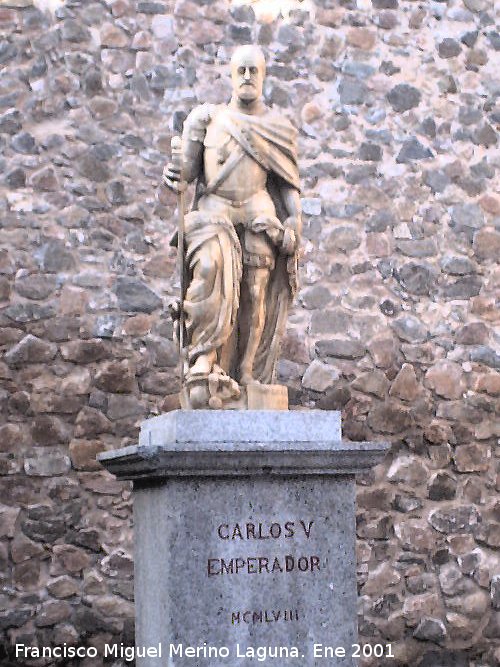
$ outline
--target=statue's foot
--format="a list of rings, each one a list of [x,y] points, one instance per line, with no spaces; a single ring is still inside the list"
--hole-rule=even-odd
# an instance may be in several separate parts
[[[240,379],[239,383],[244,386],[256,384],[260,384],[259,380],[254,379],[251,373],[243,372],[240,378]]]
[[[206,355],[200,355],[192,366],[189,370],[189,376],[193,377],[197,375],[207,375],[211,372],[212,368],[212,363],[210,358]]]

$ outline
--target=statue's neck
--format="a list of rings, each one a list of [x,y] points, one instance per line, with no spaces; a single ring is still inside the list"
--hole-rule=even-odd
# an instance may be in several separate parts
[[[236,96],[232,96],[229,106],[237,111],[251,115],[260,115],[264,113],[266,108],[261,98],[254,100],[250,102],[246,102],[242,100]]]

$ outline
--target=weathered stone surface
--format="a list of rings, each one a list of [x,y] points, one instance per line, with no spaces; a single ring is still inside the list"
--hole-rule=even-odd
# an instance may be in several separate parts
[[[334,388],[326,391],[325,395],[316,402],[316,407],[319,409],[334,410],[339,410],[347,404],[351,397],[351,393],[347,387],[334,387]]]
[[[54,511],[54,506],[35,504],[30,506],[26,513],[26,517],[22,522],[21,526],[24,533],[30,538],[39,542],[53,542],[59,539],[65,534],[66,526],[65,520]]]
[[[324,245],[327,250],[337,251],[347,253],[353,250],[359,246],[361,242],[361,238],[355,227],[342,225],[332,230],[328,235],[325,241]]]
[[[73,467],[78,470],[91,471],[100,469],[100,466],[96,460],[97,454],[104,450],[104,444],[99,440],[80,440],[72,440],[69,445],[69,453]]]
[[[399,338],[404,341],[411,343],[417,343],[427,340],[428,332],[423,323],[413,316],[404,316],[399,318],[392,323],[392,326]]]
[[[480,514],[474,506],[468,505],[462,505],[454,508],[446,509],[439,509],[431,511],[429,515],[429,521],[432,526],[440,532],[448,534],[473,532],[480,521]]]
[[[86,634],[98,632],[111,633],[114,629],[113,624],[109,619],[105,619],[101,614],[91,608],[81,605],[76,611],[72,620],[75,627],[79,633]]]
[[[20,295],[29,299],[38,300],[42,300],[52,294],[56,288],[56,281],[52,275],[37,274],[33,274],[28,276],[17,279],[15,283],[15,289]]]
[[[14,189],[21,188],[25,187],[26,183],[26,173],[23,168],[18,167],[13,169],[5,175],[5,181],[8,186]]]
[[[411,627],[416,627],[423,618],[428,617],[440,616],[441,606],[438,595],[431,592],[418,595],[405,599],[403,606],[403,615],[407,623]]]
[[[101,26],[100,31],[101,44],[105,47],[112,48],[122,48],[128,46],[128,38],[125,32],[115,25],[109,22],[107,22]]]
[[[369,344],[368,348],[376,366],[382,368],[387,368],[396,362],[398,352],[398,348],[395,340],[392,337],[383,336],[379,337],[375,337]]]
[[[78,438],[92,437],[104,433],[108,433],[112,432],[112,425],[102,412],[94,408],[86,406],[78,413],[75,424],[75,436]]]
[[[398,112],[403,112],[418,106],[421,100],[421,94],[419,90],[407,84],[399,84],[392,88],[391,91],[386,96],[393,109]]]
[[[420,391],[420,386],[414,368],[412,364],[403,364],[400,370],[394,379],[389,391],[390,396],[397,397],[405,401],[413,401],[418,395]]]
[[[303,376],[302,381],[302,385],[307,389],[311,389],[315,391],[323,392],[332,387],[336,380],[338,380],[339,376],[338,372],[330,365],[324,363],[317,359],[316,359],[311,362]]]
[[[42,604],[35,618],[35,625],[38,627],[44,627],[51,626],[69,619],[72,614],[72,609],[68,602],[60,601],[47,601]]]
[[[31,432],[34,444],[40,446],[48,446],[57,443],[65,443],[69,441],[69,430],[67,425],[63,420],[58,417],[50,415],[40,414],[33,418]]]
[[[438,362],[429,369],[425,376],[425,385],[434,390],[440,396],[450,399],[457,399],[462,395],[466,387],[463,370],[459,365],[450,361],[444,360]]]
[[[482,260],[490,259],[491,260],[498,258],[500,251],[500,233],[492,229],[484,228],[474,234],[473,247],[475,255]]]
[[[152,371],[142,375],[139,379],[139,388],[141,392],[165,396],[171,394],[178,392],[180,389],[180,384],[178,380],[172,377],[170,372]]]
[[[344,77],[340,82],[339,87],[340,102],[343,104],[363,104],[366,100],[368,96],[368,91],[367,87],[364,83],[348,77]]]
[[[447,634],[446,626],[441,619],[440,619],[426,617],[421,619],[413,634],[416,639],[435,642],[438,643],[442,641],[446,638]]]
[[[364,356],[366,351],[363,345],[356,341],[350,340],[335,339],[329,340],[318,341],[315,346],[317,354],[322,358],[329,357],[344,359],[355,359]]]
[[[471,349],[470,356],[471,361],[477,362],[496,369],[500,369],[500,354],[488,346],[481,345]]]
[[[457,490],[457,483],[455,478],[448,473],[442,472],[444,473],[436,473],[430,480],[428,488],[428,496],[430,500],[451,500],[455,498]]]
[[[479,276],[468,276],[464,278],[461,278],[450,284],[445,286],[441,291],[445,299],[468,299],[479,294],[482,287],[482,282]]]
[[[451,180],[445,172],[441,170],[426,170],[423,175],[423,182],[430,187],[433,193],[443,192],[447,186],[451,184]]]
[[[472,273],[474,271],[475,267],[474,263],[467,257],[455,257],[447,255],[442,260],[441,267],[444,272],[453,275],[464,275]]]
[[[416,137],[411,138],[411,139],[404,141],[401,149],[396,158],[396,162],[399,163],[405,164],[433,157],[433,154],[431,150],[423,145]]]
[[[364,585],[362,591],[364,595],[369,595],[382,590],[386,591],[388,587],[396,585],[401,581],[401,575],[396,570],[392,568],[386,563],[382,563],[380,566],[370,572],[367,582]]]
[[[313,313],[311,320],[310,333],[313,335],[328,333],[339,333],[343,331],[347,328],[348,317],[345,311],[341,309],[319,309]]]
[[[486,148],[494,146],[498,143],[498,137],[497,133],[493,127],[488,123],[484,123],[478,128],[474,132],[472,136],[472,140],[474,144],[486,147]]]
[[[490,603],[489,596],[487,592],[483,590],[479,590],[473,592],[457,595],[446,600],[446,604],[447,608],[462,614],[467,618],[478,619],[482,618],[487,610],[489,609]]]
[[[33,154],[37,153],[37,149],[35,139],[30,133],[26,132],[19,132],[18,134],[14,135],[12,139],[10,144],[14,151],[23,154]]]
[[[400,482],[410,486],[417,486],[428,480],[429,475],[429,471],[426,465],[421,461],[413,457],[401,456],[394,461],[388,471],[387,476],[389,481],[398,483]]]
[[[327,305],[331,301],[332,297],[331,291],[326,287],[319,285],[315,285],[305,289],[300,292],[300,301],[306,308],[315,310],[320,309]]]
[[[5,360],[10,366],[14,366],[27,363],[46,363],[53,359],[57,352],[57,345],[45,341],[30,334],[28,334],[17,344],[8,351],[5,355]]]
[[[374,143],[367,142],[363,142],[359,149],[358,156],[360,160],[367,161],[380,161],[382,158],[382,148],[378,145]]]
[[[491,581],[491,601],[493,608],[497,610],[500,609],[500,575],[495,575]]]
[[[380,433],[397,433],[403,431],[411,426],[413,422],[411,411],[407,408],[399,406],[395,404],[388,403],[388,404],[375,407],[370,412],[368,419],[368,423],[373,430]]]
[[[150,313],[162,306],[162,300],[144,283],[135,279],[123,278],[119,278],[116,285],[115,290],[118,298],[120,309],[125,311]]]
[[[394,509],[400,512],[405,513],[413,512],[413,511],[422,507],[422,502],[414,496],[410,496],[401,494],[395,494],[393,505]],[[396,525],[396,533],[401,541],[405,544],[403,531],[399,533]],[[423,528],[420,532],[420,537],[425,537],[425,531]],[[415,537],[414,533],[411,532],[407,535]],[[408,548],[412,550],[417,547],[409,546]]]
[[[449,38],[444,38],[440,43],[438,47],[439,56],[446,59],[450,58],[454,58],[460,54],[461,50],[460,44],[455,39]]]
[[[25,607],[23,608],[8,610],[0,612],[0,629],[4,630],[10,628],[17,628],[21,627],[34,615],[34,611],[32,607]]]
[[[108,361],[100,367],[96,373],[94,380],[95,385],[104,391],[116,393],[128,393],[133,391],[136,385],[134,371],[127,359],[120,362]]]
[[[60,599],[66,599],[78,594],[80,587],[75,580],[68,576],[63,575],[54,579],[47,584],[47,589],[51,596]]]
[[[64,40],[72,42],[82,42],[86,41],[90,39],[90,33],[88,29],[78,21],[67,18],[62,24],[61,36]]]
[[[461,327],[455,334],[455,339],[458,344],[465,345],[476,345],[487,344],[489,340],[489,328],[482,322],[472,322]]]
[[[479,206],[476,204],[466,203],[468,204],[458,204],[452,207],[451,212],[451,218],[450,225],[456,232],[465,234],[471,241],[473,237],[474,231],[483,227],[485,223],[484,215]]]
[[[71,252],[61,240],[57,239],[50,239],[38,250],[36,251],[35,256],[39,263],[41,269],[49,273],[56,273],[60,271],[69,270],[74,267],[74,259]]]
[[[441,567],[439,574],[439,581],[441,589],[445,595],[450,596],[465,592],[468,587],[468,582],[464,579],[460,570],[455,563],[447,563]]]
[[[93,340],[77,340],[66,343],[61,346],[61,353],[64,359],[78,363],[86,364],[101,360],[107,356],[106,348],[102,341],[98,339]]]
[[[47,477],[66,474],[70,469],[71,464],[69,457],[57,449],[49,447],[44,447],[43,449],[34,451],[34,456],[29,456],[24,459],[24,471],[28,476]]]
[[[375,369],[375,370],[359,375],[354,381],[351,386],[353,388],[368,394],[372,394],[380,398],[384,398],[386,395],[390,385],[389,381],[384,373]]]
[[[20,111],[17,109],[9,109],[0,115],[0,133],[16,134],[21,129],[22,125],[22,119]]]
[[[493,396],[500,396],[500,374],[493,372],[485,374],[478,376],[474,386],[474,390],[480,392],[484,392]]]
[[[11,544],[11,553],[13,562],[17,564],[26,561],[35,557],[39,557],[45,554],[43,546],[31,540],[22,533],[19,532],[15,534]]]
[[[53,550],[54,562],[68,572],[74,574],[81,572],[85,568],[89,566],[90,562],[90,557],[83,549],[70,545],[61,544],[63,545],[54,545]]]
[[[94,151],[90,149],[79,158],[77,162],[77,167],[80,174],[93,182],[100,183],[108,181],[111,177],[111,173],[106,165]]]
[[[96,610],[105,617],[132,618],[134,617],[134,608],[131,603],[115,595],[116,596],[103,596],[96,601]]]
[[[427,266],[411,262],[402,266],[397,273],[396,276],[402,287],[410,293],[417,295],[427,295],[432,291],[435,284],[436,277],[434,272]]]
[[[107,415],[109,419],[114,420],[137,416],[144,413],[144,408],[140,401],[135,396],[121,395],[111,395],[109,398]]]
[[[347,43],[351,46],[365,50],[370,50],[374,46],[376,38],[376,34],[372,31],[368,29],[359,27],[356,27],[349,30],[346,36]]]
[[[456,446],[454,454],[454,461],[457,471],[462,473],[469,472],[486,472],[489,468],[491,461],[491,449],[486,445],[474,444]]]
[[[0,537],[8,537],[10,538],[14,536],[14,532],[16,521],[20,511],[19,508],[0,505],[0,518],[1,520]]]
[[[58,178],[55,170],[52,166],[47,166],[32,174],[29,180],[30,185],[36,190],[52,192],[58,190],[60,186]]]
[[[100,565],[102,572],[113,578],[120,577],[131,577],[133,573],[133,561],[129,554],[125,553],[122,549],[116,549],[107,556],[102,559]]]

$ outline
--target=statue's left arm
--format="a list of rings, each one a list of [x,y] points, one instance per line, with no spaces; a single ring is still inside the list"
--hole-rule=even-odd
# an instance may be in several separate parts
[[[284,222],[285,232],[283,240],[283,251],[287,254],[293,254],[299,246],[302,230],[302,226],[301,205],[299,191],[290,185],[286,184],[280,188],[283,201],[287,213],[287,217]]]

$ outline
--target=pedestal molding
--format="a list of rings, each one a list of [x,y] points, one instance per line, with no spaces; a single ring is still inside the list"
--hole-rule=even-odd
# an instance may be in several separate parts
[[[194,476],[199,477],[229,476],[233,477],[263,475],[283,476],[356,474],[371,468],[381,462],[388,449],[388,444],[372,442],[295,442],[287,444],[281,443],[281,449],[269,450],[269,443],[249,443],[245,442],[229,443],[221,443],[209,449],[205,443],[182,443],[182,448],[172,448],[164,446],[143,446],[139,445],[100,454],[98,459],[103,466],[120,479],[134,480],[138,479]]]

